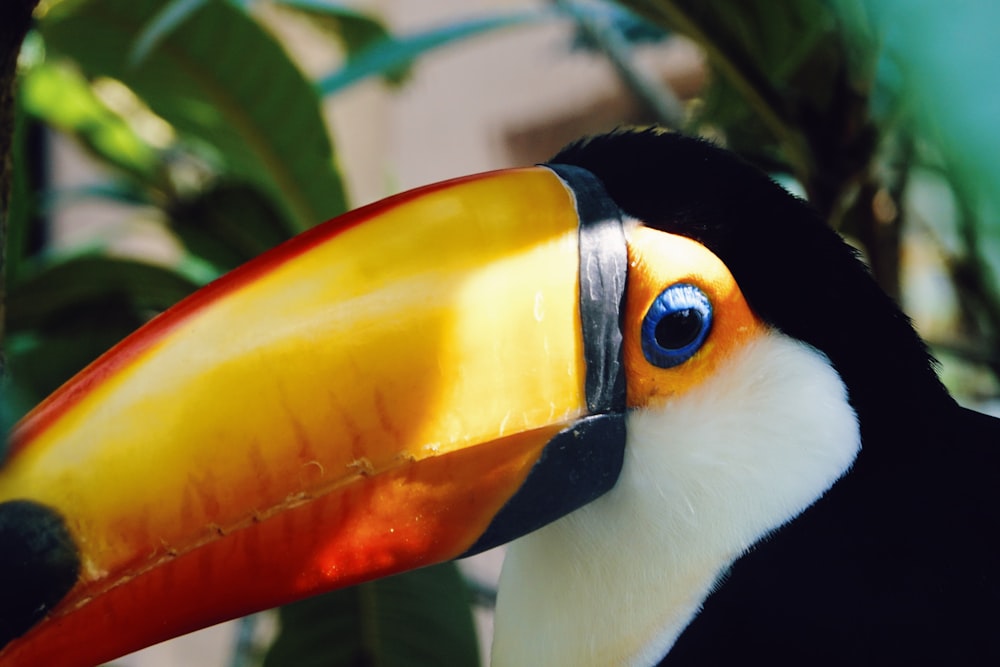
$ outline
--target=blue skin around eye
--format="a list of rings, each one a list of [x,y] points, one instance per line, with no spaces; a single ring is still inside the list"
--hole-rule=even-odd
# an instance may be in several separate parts
[[[712,310],[711,303],[703,292],[693,285],[681,283],[666,288],[652,303],[643,320],[641,331],[641,342],[644,355],[649,362],[660,368],[669,368],[679,365],[692,357],[703,344],[711,327],[712,319]],[[701,315],[700,329],[694,339],[689,343],[678,349],[663,348],[656,340],[656,327],[665,316],[685,310],[693,310]]]

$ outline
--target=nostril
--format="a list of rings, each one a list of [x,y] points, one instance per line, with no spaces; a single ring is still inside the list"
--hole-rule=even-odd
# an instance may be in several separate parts
[[[54,510],[37,502],[25,500],[0,501],[0,648],[25,633],[67,594],[77,580],[80,568],[79,553],[62,517]]]

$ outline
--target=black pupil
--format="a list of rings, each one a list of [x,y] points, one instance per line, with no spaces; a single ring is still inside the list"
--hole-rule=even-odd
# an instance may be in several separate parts
[[[689,309],[678,310],[664,315],[657,324],[655,328],[655,340],[660,347],[667,350],[677,350],[683,348],[693,342],[700,333],[703,318],[700,312],[694,309]]]

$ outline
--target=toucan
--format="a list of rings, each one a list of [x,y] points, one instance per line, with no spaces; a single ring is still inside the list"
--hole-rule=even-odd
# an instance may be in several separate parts
[[[212,283],[140,328],[45,400],[14,428],[0,480],[0,666],[91,665],[204,625],[343,586],[509,544],[498,589],[493,666],[830,665],[1000,665],[1000,421],[959,406],[938,379],[934,360],[902,311],[877,285],[856,252],[804,202],[725,149],[679,134],[649,129],[619,131],[572,144],[546,164],[460,178],[397,195],[320,225]]]

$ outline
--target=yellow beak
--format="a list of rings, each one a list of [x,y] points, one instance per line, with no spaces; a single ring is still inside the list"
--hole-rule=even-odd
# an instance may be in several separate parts
[[[12,452],[0,472],[0,533],[26,567],[22,587],[0,609],[5,615],[0,624],[0,665],[94,664],[198,627],[342,586],[457,557],[520,536],[598,496],[613,485],[622,461],[624,396],[615,337],[625,269],[625,240],[613,211],[583,212],[587,196],[546,167],[473,176],[400,195],[326,223],[224,277],[155,319],[82,372],[27,416],[12,433]],[[565,489],[552,483],[553,465],[578,467]]]

